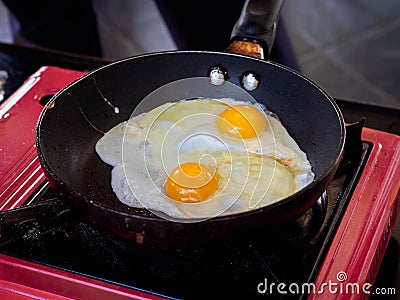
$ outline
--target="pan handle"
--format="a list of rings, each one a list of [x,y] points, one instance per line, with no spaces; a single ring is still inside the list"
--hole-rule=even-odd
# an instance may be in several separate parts
[[[240,16],[231,34],[231,44],[227,47],[226,52],[242,54],[263,59],[269,56],[275,39],[276,29],[279,18],[280,11],[283,4],[283,0],[246,0]]]

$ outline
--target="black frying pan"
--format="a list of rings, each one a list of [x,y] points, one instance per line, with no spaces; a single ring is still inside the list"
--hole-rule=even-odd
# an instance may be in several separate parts
[[[50,184],[61,193],[71,207],[77,210],[90,221],[112,232],[141,244],[153,244],[165,246],[201,242],[222,237],[238,231],[258,229],[297,218],[312,206],[326,189],[334,174],[342,157],[345,135],[344,121],[340,111],[330,96],[314,83],[293,70],[261,58],[260,45],[268,52],[272,45],[275,22],[282,1],[254,1],[247,2],[234,33],[232,46],[228,47],[230,52],[248,53],[248,46],[255,51],[257,58],[232,53],[193,51],[179,51],[150,54],[129,58],[112,63],[88,74],[71,84],[55,95],[42,113],[37,125],[37,147],[41,163]],[[216,66],[225,72],[226,79],[237,87],[229,96],[236,97],[243,92],[241,80],[246,72],[251,72],[259,78],[259,85],[255,90],[246,92],[277,114],[285,127],[307,154],[315,174],[315,179],[310,185],[291,196],[271,205],[243,213],[216,217],[202,222],[182,223],[165,220],[146,211],[126,206],[117,199],[111,188],[111,167],[103,162],[96,153],[95,146],[102,134],[117,124],[129,118],[132,112],[142,99],[161,86],[181,79],[208,76],[211,68]],[[195,87],[186,87],[189,91],[188,97],[210,95],[199,95]],[[119,108],[119,113],[115,112],[114,106]]]

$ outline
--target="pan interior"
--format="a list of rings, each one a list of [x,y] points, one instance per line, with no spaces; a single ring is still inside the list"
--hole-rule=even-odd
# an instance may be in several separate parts
[[[111,188],[111,167],[102,161],[95,151],[95,144],[104,133],[117,124],[128,119],[144,98],[157,94],[157,89],[171,83],[190,78],[205,77],[211,65],[222,65],[229,71],[229,83],[226,87],[232,85],[236,87],[230,96],[237,97],[247,95],[266,105],[267,108],[278,115],[284,126],[307,154],[312,165],[317,181],[329,171],[338,159],[342,150],[343,144],[344,127],[340,112],[329,96],[313,83],[296,73],[276,64],[246,57],[221,53],[197,52],[172,52],[131,58],[114,63],[90,73],[72,84],[53,97],[53,105],[42,113],[37,129],[37,143],[41,158],[49,174],[56,182],[84,198],[111,209],[129,213],[133,210],[119,202]],[[262,76],[260,86],[252,92],[244,92],[240,87],[240,76],[250,70]],[[197,90],[191,86],[185,94],[184,89],[178,90],[177,100],[199,96]],[[169,96],[159,92],[156,101],[170,101]],[[139,107],[143,111],[156,104],[148,102],[150,106]],[[173,93],[173,87],[167,93]]]

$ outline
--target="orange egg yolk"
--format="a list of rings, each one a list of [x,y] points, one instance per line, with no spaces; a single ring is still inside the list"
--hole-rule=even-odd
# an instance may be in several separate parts
[[[176,201],[190,203],[200,202],[207,199],[217,190],[218,184],[218,180],[213,170],[207,166],[198,163],[191,162],[180,165],[174,169],[168,177],[165,186],[165,191],[167,196]]]
[[[247,105],[237,105],[229,108],[222,112],[219,117],[217,122],[219,129],[223,132],[233,136],[242,138],[246,139],[255,137],[261,134],[264,130],[267,124],[266,122],[266,118],[262,112],[255,108],[251,106]]]

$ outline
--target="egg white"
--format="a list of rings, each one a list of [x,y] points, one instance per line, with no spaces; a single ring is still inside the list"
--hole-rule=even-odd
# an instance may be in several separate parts
[[[216,125],[216,119],[227,107],[242,104],[253,105],[260,110],[264,109],[259,105],[231,99],[194,99],[164,104],[146,113],[134,117],[117,125],[106,133],[96,144],[96,150],[102,160],[113,167],[111,184],[114,192],[119,200],[127,205],[140,208],[144,207],[159,215],[181,219],[194,218],[208,218],[220,215],[246,211],[273,203],[290,195],[310,183],[314,177],[310,164],[306,156],[278,119],[266,114],[267,128],[256,138],[242,139],[221,132]],[[179,203],[167,197],[164,192],[164,185],[169,173],[177,166],[186,162],[198,162],[207,165],[214,170],[219,181],[218,189],[207,201],[196,203]]]

